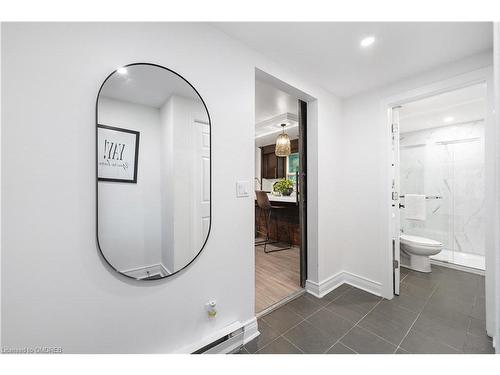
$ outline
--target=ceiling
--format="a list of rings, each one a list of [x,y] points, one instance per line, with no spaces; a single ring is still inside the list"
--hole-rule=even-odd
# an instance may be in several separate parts
[[[299,138],[299,130],[297,116],[285,112],[284,114],[273,117],[266,121],[256,124],[255,131],[255,143],[257,147],[260,147],[268,145],[275,144],[278,135],[283,132],[283,128],[280,124],[286,124],[284,131],[289,136],[291,140]]]
[[[285,92],[278,89],[266,82],[259,80],[255,80],[255,122],[259,123],[273,117],[287,112],[296,115],[298,114],[298,99]]]
[[[405,104],[400,108],[400,132],[403,133],[438,127],[469,122],[484,119],[486,108],[486,84],[479,84],[463,88]]]
[[[255,122],[256,146],[259,147],[275,143],[277,135],[282,132],[281,124],[284,123],[287,125],[285,130],[292,140],[298,138],[298,124],[297,120],[298,112],[298,99],[285,92],[278,89],[266,82],[259,80],[255,80]]]
[[[178,96],[200,100],[198,95],[188,83],[175,74],[165,69],[149,65],[134,65],[126,68],[127,70],[125,74],[114,73],[106,82],[100,93],[102,96],[114,99],[148,106],[156,108],[160,108],[173,93]]]
[[[486,22],[320,22],[299,22],[295,23],[283,22],[220,22],[211,24],[261,53],[341,97],[348,97],[373,88],[379,87],[427,70],[492,49],[492,23]],[[376,40],[374,44],[364,49],[360,47],[360,40],[369,35],[375,36]]]

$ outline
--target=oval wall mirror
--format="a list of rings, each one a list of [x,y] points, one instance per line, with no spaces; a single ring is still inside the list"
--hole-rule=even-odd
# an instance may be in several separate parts
[[[202,250],[209,235],[211,219],[211,182],[210,117],[205,103],[194,87],[183,77],[171,70],[155,64],[139,63],[121,67],[108,76],[99,90],[96,107],[97,231],[98,246],[104,258],[114,270],[128,277],[139,280],[151,280],[165,278],[178,272],[192,263]]]

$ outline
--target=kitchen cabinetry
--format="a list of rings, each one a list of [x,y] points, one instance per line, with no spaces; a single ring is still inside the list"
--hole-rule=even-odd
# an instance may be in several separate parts
[[[261,147],[261,178],[268,179],[280,179],[286,177],[286,157],[277,157],[275,154],[275,144]],[[296,139],[291,141],[291,152],[294,153],[298,152],[298,140]]]

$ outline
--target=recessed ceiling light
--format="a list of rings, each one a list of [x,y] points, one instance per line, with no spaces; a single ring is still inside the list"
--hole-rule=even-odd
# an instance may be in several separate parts
[[[371,45],[375,42],[375,37],[373,36],[368,36],[361,40],[360,45],[363,48],[369,47]]]
[[[127,68],[123,67],[121,67],[117,69],[117,73],[122,75],[127,74]]]
[[[453,121],[454,119],[454,117],[448,116],[444,118],[443,117],[443,121],[446,123],[449,123]]]

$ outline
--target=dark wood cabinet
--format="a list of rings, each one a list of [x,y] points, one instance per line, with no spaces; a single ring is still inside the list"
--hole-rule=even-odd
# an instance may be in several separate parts
[[[286,157],[277,157],[275,154],[275,144],[261,147],[261,178],[268,179],[277,179],[286,178]],[[298,152],[298,139],[296,139],[291,141],[291,152],[294,153]]]
[[[261,148],[261,170],[262,178],[269,179],[273,179],[284,178],[286,174],[286,157],[277,157],[275,154],[275,145],[269,145]]]

